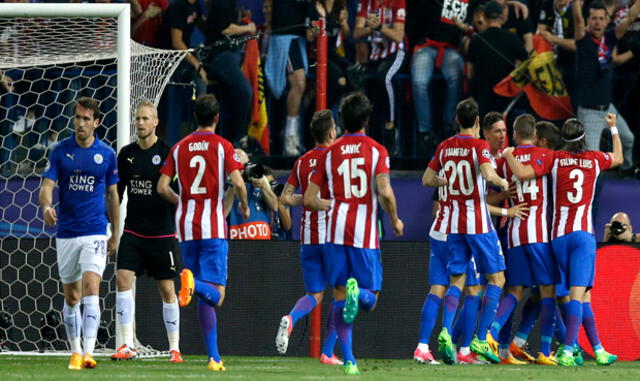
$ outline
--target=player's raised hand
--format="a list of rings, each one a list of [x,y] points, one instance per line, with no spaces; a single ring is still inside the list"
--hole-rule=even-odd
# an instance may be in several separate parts
[[[507,195],[508,198],[515,198],[517,195],[517,186],[515,182],[511,182],[510,185]]]
[[[46,225],[49,226],[55,226],[57,222],[57,214],[54,207],[49,206],[44,209],[43,213],[43,217]]]
[[[507,216],[511,218],[518,218],[523,219],[528,216],[528,212],[530,208],[526,206],[526,202],[521,204],[517,204],[507,210]]]
[[[616,127],[617,123],[617,115],[612,113],[607,113],[606,117],[605,115],[605,120],[608,126],[611,127]]]
[[[107,255],[110,256],[114,255],[116,252],[118,247],[119,241],[118,236],[117,238],[117,233],[114,232],[108,240],[107,243]]]
[[[502,152],[501,153],[502,156],[506,156],[505,155],[510,153],[512,154],[515,148],[511,146],[504,148]]]
[[[503,178],[500,178],[499,183],[500,184],[496,184],[504,191],[508,191],[509,189],[509,184],[507,180]]]
[[[392,221],[392,225],[394,233],[397,236],[401,236],[403,235],[404,225],[402,220],[398,218],[394,221]]]

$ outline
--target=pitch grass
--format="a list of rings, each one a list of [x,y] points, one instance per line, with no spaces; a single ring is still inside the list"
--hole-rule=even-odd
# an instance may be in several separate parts
[[[0,360],[0,380],[89,380],[93,381],[110,380],[192,380],[213,378],[223,380],[313,380],[354,379],[343,375],[341,367],[325,366],[313,359],[286,357],[238,357],[228,356],[224,358],[227,371],[222,373],[215,373],[207,370],[205,356],[186,356],[184,364],[171,364],[165,359],[151,359],[123,362],[113,362],[104,357],[97,357],[98,367],[92,370],[72,371],[66,370],[68,357],[9,356],[1,355]],[[360,359],[358,363],[361,373],[360,379],[375,380],[469,380],[480,381],[484,380],[499,381],[557,380],[564,381],[611,380],[640,380],[640,362],[617,363],[608,367],[597,367],[593,361],[587,361],[584,366],[577,368],[548,367],[531,365],[522,366],[476,365],[439,366],[419,365],[410,360]]]

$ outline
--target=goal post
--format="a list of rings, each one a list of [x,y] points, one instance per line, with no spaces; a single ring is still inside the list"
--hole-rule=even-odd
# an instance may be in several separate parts
[[[188,51],[160,50],[141,45],[130,39],[130,4],[26,4],[0,3],[0,155],[0,284],[0,351],[62,351],[68,349],[61,324],[62,294],[55,263],[54,238],[55,230],[45,226],[38,208],[40,178],[49,148],[43,147],[47,138],[54,134],[61,139],[72,132],[73,106],[79,96],[89,96],[100,100],[102,115],[98,132],[101,139],[118,151],[135,138],[135,127],[132,122],[133,107],[144,100],[158,105],[163,91],[170,78]],[[115,330],[115,261],[112,257],[108,260],[100,290],[102,309],[102,338],[96,348],[113,349],[118,340]],[[121,204],[121,226],[123,226],[126,201]]]

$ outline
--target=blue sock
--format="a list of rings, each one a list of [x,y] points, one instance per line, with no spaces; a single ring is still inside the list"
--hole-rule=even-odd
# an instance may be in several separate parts
[[[596,350],[599,348],[602,348],[597,329],[595,321],[595,317],[591,307],[590,301],[583,304],[583,308],[582,325],[593,349]]]
[[[203,300],[211,306],[216,307],[221,297],[220,293],[214,284],[207,282],[194,279],[195,285],[195,292],[201,300]]]
[[[565,320],[567,331],[565,339],[563,343],[565,345],[565,349],[571,351],[576,343],[580,327],[582,323],[583,308],[582,303],[576,300],[572,300],[566,305],[567,313],[567,317]]]
[[[543,298],[541,301],[541,310],[540,314],[541,332],[541,351],[545,356],[549,356],[551,351],[551,346],[552,338],[554,330],[555,306],[555,298]]]
[[[494,321],[491,325],[491,334],[495,340],[497,339],[500,333],[502,327],[511,316],[513,311],[517,305],[518,302],[515,296],[509,293],[504,296],[500,302]]]
[[[292,320],[292,325],[295,325],[298,320],[303,317],[307,315],[316,307],[317,303],[314,297],[310,295],[305,295],[298,300],[289,314]]]
[[[507,320],[500,330],[498,340],[499,344],[499,348],[503,348],[504,349],[509,348],[511,340],[512,327],[513,317],[513,312]]]
[[[203,299],[199,299],[198,310],[199,319],[209,357],[215,359],[213,360],[220,363],[220,356],[218,351],[217,336],[217,319],[215,309],[213,306]]]
[[[327,316],[327,322],[325,342],[324,343],[322,353],[328,357],[332,357],[334,353],[334,349],[337,338],[337,334],[335,324],[335,316],[334,312],[335,306],[335,301],[332,301],[330,305],[329,310]]]
[[[359,308],[367,312],[369,312],[375,307],[377,299],[375,293],[367,289],[361,288],[359,290],[359,299],[358,297],[359,304]]]
[[[442,326],[447,329],[450,334],[452,332],[452,328],[453,320],[455,316],[459,302],[461,294],[461,290],[456,286],[450,286],[445,295],[445,305],[443,313],[443,319]]]
[[[564,322],[564,318],[561,311],[560,306],[556,306],[555,311],[556,316],[555,317],[555,335],[558,342],[564,342],[564,341],[566,334],[566,326]]]
[[[535,325],[539,315],[541,306],[539,301],[534,301],[533,298],[529,298],[525,304],[523,308],[522,316],[518,330],[516,335],[526,341],[528,338],[530,332]]]
[[[356,365],[355,357],[352,352],[352,331],[353,325],[352,323],[348,324],[344,322],[342,314],[344,305],[344,300],[336,302],[334,309],[334,319],[337,333],[340,343],[343,355],[343,360],[345,364],[349,361]]]
[[[461,347],[469,347],[473,337],[476,327],[478,316],[478,311],[480,304],[480,298],[475,295],[466,295],[464,299],[464,305],[460,319],[462,320],[462,340]]]
[[[420,336],[419,343],[428,344],[434,327],[436,322],[442,299],[436,295],[432,294],[428,294],[428,295],[425,299],[422,310],[422,314]]]
[[[502,292],[502,288],[495,285],[489,284],[486,289],[485,295],[482,301],[482,309],[479,322],[477,336],[479,340],[486,340],[486,335],[489,328],[495,317],[498,305]]]
[[[459,341],[462,334],[464,320],[462,317],[462,313],[458,313],[458,314],[453,327],[453,332],[451,333],[452,341],[452,342],[456,346]],[[461,312],[464,308],[464,302],[461,308]]]

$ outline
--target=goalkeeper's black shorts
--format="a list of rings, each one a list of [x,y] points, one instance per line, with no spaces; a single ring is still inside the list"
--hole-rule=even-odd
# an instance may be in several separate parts
[[[146,269],[147,275],[158,280],[168,279],[172,279],[177,277],[179,262],[179,246],[176,237],[150,238],[142,237],[125,231],[122,236],[117,254],[117,269],[129,270],[135,272],[137,277],[144,274]]]

